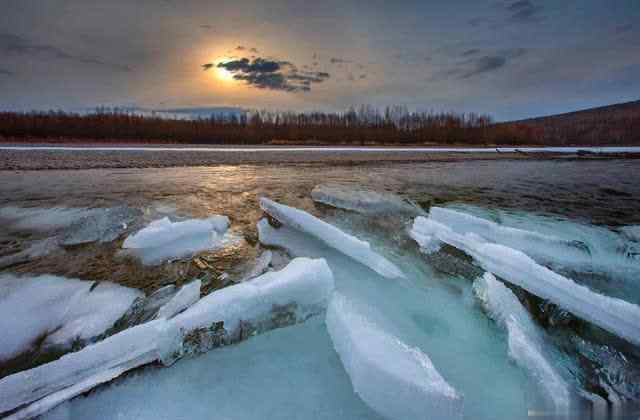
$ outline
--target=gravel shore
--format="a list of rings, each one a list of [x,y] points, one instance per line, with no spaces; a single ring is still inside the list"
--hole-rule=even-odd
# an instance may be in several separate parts
[[[575,154],[545,153],[433,153],[412,150],[400,151],[338,151],[334,150],[324,151],[279,151],[275,148],[256,151],[228,152],[205,151],[191,150],[187,151],[147,150],[93,150],[88,148],[84,150],[0,150],[0,170],[32,170],[116,168],[153,168],[245,164],[315,163],[336,164],[358,164],[370,162],[397,162],[514,159],[596,159],[637,157],[629,154],[579,156]]]

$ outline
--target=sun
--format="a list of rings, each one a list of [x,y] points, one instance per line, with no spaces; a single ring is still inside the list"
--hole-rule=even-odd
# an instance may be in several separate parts
[[[224,81],[233,81],[233,74],[227,70],[221,67],[216,67],[216,77],[221,80]]]

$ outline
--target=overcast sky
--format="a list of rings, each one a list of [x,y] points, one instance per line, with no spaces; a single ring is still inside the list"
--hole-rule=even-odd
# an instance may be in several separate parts
[[[450,110],[488,113],[501,120],[555,113],[640,98],[640,0],[525,0],[509,1],[487,0],[410,1],[346,0],[333,1],[237,0],[233,1],[175,0],[0,0],[0,109],[79,109],[98,106],[134,106],[155,109],[190,107],[229,106],[299,110],[342,110],[350,105],[367,104],[378,106],[398,104],[419,110]]]

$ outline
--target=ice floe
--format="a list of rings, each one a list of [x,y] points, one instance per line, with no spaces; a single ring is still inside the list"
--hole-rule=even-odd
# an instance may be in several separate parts
[[[543,299],[548,300],[579,317],[637,345],[640,344],[640,307],[620,299],[609,297],[595,292],[539,264],[522,252],[499,244],[489,243],[475,233],[458,234],[447,226],[433,220],[418,215],[409,234],[421,245],[425,239],[430,242],[435,238],[463,251],[472,257],[485,269]]]
[[[390,335],[368,320],[342,295],[335,293],[327,310],[326,321],[328,330],[336,350],[357,394],[371,407],[386,418],[393,419],[420,419],[424,418],[445,419],[463,418],[463,400],[461,395],[449,385],[436,369],[428,356],[418,349],[410,347],[395,337]]]
[[[241,282],[247,281],[256,277],[268,271],[271,264],[273,260],[273,252],[269,250],[264,250],[259,256],[245,275],[242,277]]]
[[[491,317],[503,328],[507,331],[509,352],[510,357],[536,379],[540,389],[553,404],[556,410],[566,413],[571,404],[571,393],[569,385],[556,368],[545,349],[549,345],[545,341],[543,334],[533,322],[528,313],[518,300],[514,294],[491,274],[487,272],[475,281],[473,287],[475,294]]]
[[[405,276],[398,267],[386,258],[371,249],[370,244],[342,231],[336,227],[317,218],[301,210],[277,203],[266,198],[260,198],[260,207],[269,215],[284,225],[312,236],[324,243],[372,269],[384,277],[393,278],[401,278]]]
[[[0,330],[4,333],[0,334],[0,361],[12,358],[23,352],[33,350],[34,345],[44,350],[51,346],[57,349],[68,349],[77,341],[86,342],[100,335],[112,326],[127,310],[135,299],[143,295],[139,291],[107,282],[84,281],[48,275],[33,277],[19,277],[11,275],[1,275],[0,280]]]
[[[167,259],[187,257],[201,251],[220,248],[227,244],[231,239],[225,235],[229,226],[229,219],[225,216],[213,216],[206,219],[195,219],[173,222],[167,217],[152,222],[139,231],[127,237],[123,244],[123,249],[129,249],[142,260],[144,264],[157,264]]]
[[[334,207],[369,214],[393,214],[404,213],[412,215],[423,214],[424,212],[416,205],[394,194],[354,188],[347,185],[333,184],[323,184],[315,187],[311,192],[311,196],[314,201],[319,202]]]

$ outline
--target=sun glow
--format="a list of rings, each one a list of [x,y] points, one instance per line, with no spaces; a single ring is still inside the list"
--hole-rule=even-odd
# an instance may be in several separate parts
[[[233,79],[233,74],[227,70],[223,68],[219,67],[216,67],[216,77],[221,80],[224,81],[232,81]]]

